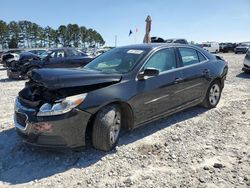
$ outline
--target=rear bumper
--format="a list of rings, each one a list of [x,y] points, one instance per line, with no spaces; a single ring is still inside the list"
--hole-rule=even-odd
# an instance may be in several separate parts
[[[15,112],[14,119],[16,130],[18,134],[22,138],[23,142],[29,145],[36,147],[49,148],[54,149],[79,148],[85,146],[85,134],[87,125],[90,118],[92,114],[77,109],[73,109],[73,110],[65,114],[61,115],[46,117],[39,117],[35,115],[36,111],[32,109],[28,109],[20,105],[17,97],[17,101],[15,107]]]

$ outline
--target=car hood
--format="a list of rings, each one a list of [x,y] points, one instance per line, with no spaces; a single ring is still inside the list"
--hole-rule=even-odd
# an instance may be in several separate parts
[[[248,46],[240,46],[242,45],[236,47],[237,49],[240,48],[244,48],[248,49],[250,47]]]
[[[47,69],[43,68],[45,69],[39,69],[33,70],[30,76],[29,76],[31,80],[51,90],[55,90],[58,89],[71,87],[86,86],[101,84],[103,84],[107,85],[108,83],[113,84],[121,81],[122,76],[119,74],[105,74],[98,71],[87,70],[83,69],[64,69],[60,68],[52,69]]]

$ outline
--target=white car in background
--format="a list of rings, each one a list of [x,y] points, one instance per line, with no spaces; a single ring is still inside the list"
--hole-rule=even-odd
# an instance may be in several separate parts
[[[249,49],[246,54],[244,61],[242,70],[245,72],[250,72],[250,49]]]
[[[219,43],[217,42],[204,42],[202,43],[202,47],[205,51],[206,50],[211,53],[218,53],[219,51]]]

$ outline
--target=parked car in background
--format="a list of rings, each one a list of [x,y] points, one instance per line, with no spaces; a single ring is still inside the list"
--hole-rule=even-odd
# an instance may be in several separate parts
[[[110,48],[100,48],[96,50],[93,55],[97,57],[98,56],[110,50]]]
[[[245,72],[246,72],[250,73],[250,48],[246,54],[244,61],[242,70]]]
[[[165,40],[165,43],[175,43],[184,44],[188,44],[187,40],[182,38],[175,38],[173,39],[169,39]]]
[[[53,49],[46,52],[45,53],[47,54],[44,58],[35,60],[27,61],[22,61],[25,63],[18,62],[13,66],[8,69],[7,74],[9,78],[27,78],[27,73],[35,69],[44,68],[69,68],[80,67],[84,66],[91,61],[94,57],[86,55],[84,53],[74,49],[75,48],[56,48],[58,49]]]
[[[240,53],[246,53],[250,48],[250,42],[245,42],[243,43],[242,43],[238,46],[235,48],[235,54]]]
[[[159,37],[151,37],[151,43],[165,43],[165,40],[163,38]]]
[[[19,54],[24,51],[21,49],[12,49],[14,50],[9,50],[3,53],[1,59],[2,61],[1,62],[5,68],[7,66],[6,63],[17,60],[19,58]]]
[[[231,52],[235,52],[234,51],[237,45],[235,44],[237,43],[220,43],[219,46],[220,50],[219,48],[219,51],[225,53]]]
[[[19,57],[16,61],[12,61],[8,63],[7,64],[7,76],[12,79],[15,79],[22,78],[22,76],[20,71],[26,63],[27,64],[31,62],[36,62],[41,61],[41,57],[37,55],[30,52],[23,52],[21,53],[20,53]]]
[[[220,49],[219,43],[217,42],[203,42],[202,45],[203,49],[211,53],[218,53]]]
[[[98,57],[82,68],[74,69],[38,69],[32,71],[29,81],[16,98],[14,118],[16,130],[26,144],[34,146],[50,148],[77,148],[85,146],[87,136],[89,135],[95,148],[101,150],[108,151],[115,147],[119,139],[121,130],[131,130],[141,125],[199,104],[209,109],[216,107],[220,99],[228,69],[227,63],[202,49],[194,46],[170,43],[172,44],[144,44],[121,47],[113,49]]]

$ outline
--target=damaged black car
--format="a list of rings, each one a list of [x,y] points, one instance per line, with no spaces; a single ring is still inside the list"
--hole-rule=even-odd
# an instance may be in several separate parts
[[[79,67],[84,66],[92,60],[95,58],[93,56],[89,56],[84,53],[77,50],[73,48],[55,48],[57,49],[52,49],[46,52],[41,55],[36,55],[32,53],[27,52],[22,54],[22,55],[18,61],[16,61],[12,62],[10,67],[8,69],[7,74],[9,78],[16,78],[27,79],[28,77],[28,73],[35,69],[46,68],[68,68]]]
[[[114,148],[118,142],[121,130],[131,130],[139,126],[196,105],[202,105],[208,109],[216,107],[220,99],[227,73],[228,67],[226,62],[197,47],[183,44],[141,44],[115,48],[98,57],[82,68],[68,69],[41,69],[33,70],[29,80],[16,98],[14,118],[16,130],[27,145],[49,148],[80,148],[86,145],[86,139],[89,138],[96,149],[108,151]]]

